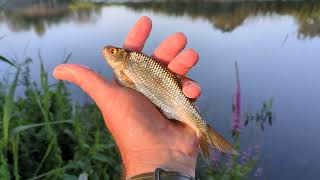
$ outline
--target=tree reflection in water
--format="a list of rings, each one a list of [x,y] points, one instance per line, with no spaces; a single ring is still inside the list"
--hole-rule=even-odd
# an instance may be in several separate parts
[[[97,4],[92,3],[88,2],[65,0],[32,0],[28,1],[22,0],[16,0],[5,4],[4,9],[0,14],[0,22],[4,22],[7,23],[10,30],[16,32],[29,30],[34,29],[39,36],[43,35],[48,27],[63,22],[68,22],[87,23],[94,22],[100,15],[101,11],[101,7]]]
[[[87,23],[94,22],[101,14],[101,8],[104,6],[110,6],[115,4],[125,6],[137,11],[150,10],[154,12],[172,16],[188,16],[192,18],[198,18],[205,19],[211,23],[213,27],[219,29],[224,32],[230,32],[241,26],[249,17],[278,15],[285,16],[290,16],[295,19],[299,28],[298,33],[300,38],[312,38],[320,35],[320,2],[237,2],[227,3],[190,1],[188,2],[178,1],[138,2],[130,2],[118,3],[114,2],[98,3],[91,1],[57,0],[32,0],[28,1],[22,0],[16,0],[5,4],[3,12],[0,13],[0,22],[6,22],[12,31],[22,31],[34,28],[39,35],[42,35],[47,27],[55,23],[73,21],[83,23]]]
[[[214,27],[224,32],[229,32],[244,24],[245,20],[251,17],[262,16],[280,15],[283,16],[291,16],[296,20],[299,27],[299,37],[304,38],[308,37],[312,38],[316,36],[320,36],[320,2],[234,2],[230,3],[212,2],[204,2],[192,1],[191,3],[172,1],[160,2],[156,3],[152,2],[142,3],[126,3],[126,6],[138,11],[145,10],[151,10],[155,12],[173,16],[181,16],[186,15],[195,18],[200,18],[208,20]]]

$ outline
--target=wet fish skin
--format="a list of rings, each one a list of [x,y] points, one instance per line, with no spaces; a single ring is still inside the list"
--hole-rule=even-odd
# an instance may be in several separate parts
[[[196,131],[201,152],[201,153],[205,160],[209,161],[211,152],[214,148],[222,152],[234,154],[237,154],[232,145],[220,135],[203,120],[199,112],[190,99],[183,94],[181,85],[175,74],[152,58],[144,54],[111,46],[107,46],[103,49],[102,53],[104,57],[113,70],[120,84],[126,87],[131,88],[141,93],[145,96],[156,106],[157,106],[168,119],[174,119],[185,123],[191,127]]]

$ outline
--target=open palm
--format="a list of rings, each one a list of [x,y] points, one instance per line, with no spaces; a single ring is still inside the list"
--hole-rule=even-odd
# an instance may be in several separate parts
[[[100,75],[83,66],[74,64],[63,64],[56,67],[54,71],[54,76],[58,79],[67,80],[77,85],[81,88],[93,99],[100,109],[102,113],[107,127],[116,141],[125,167],[127,178],[145,172],[150,172],[159,167],[183,172],[193,176],[195,168],[198,149],[197,138],[195,132],[187,126],[170,120],[166,119],[148,99],[139,93],[106,80]],[[174,72],[181,75],[185,75],[191,67],[195,65],[198,59],[198,54],[192,49],[183,50],[187,42],[186,37],[181,33],[175,33],[162,42],[154,52],[153,57],[161,63],[166,65]],[[129,33],[124,44],[124,48],[130,49],[136,51],[141,51],[151,31],[151,20],[147,17],[141,17]],[[191,98],[197,98],[200,94],[200,87],[194,82],[188,79],[182,80],[183,91],[185,95]]]

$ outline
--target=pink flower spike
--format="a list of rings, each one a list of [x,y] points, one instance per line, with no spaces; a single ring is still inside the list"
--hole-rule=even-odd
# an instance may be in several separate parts
[[[235,62],[236,74],[236,87],[234,96],[233,101],[232,121],[232,131],[235,132],[240,133],[240,131],[243,127],[243,125],[241,117],[241,95],[240,86],[239,73],[238,66],[237,62]]]

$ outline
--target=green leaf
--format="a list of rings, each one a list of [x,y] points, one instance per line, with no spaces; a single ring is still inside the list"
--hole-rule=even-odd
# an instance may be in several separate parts
[[[11,131],[10,135],[13,136],[16,134],[21,132],[22,131],[37,127],[39,127],[49,125],[59,124],[70,123],[71,125],[72,121],[73,120],[61,120],[63,121],[47,122],[34,124],[24,125],[17,127],[11,130]]]
[[[9,91],[5,98],[5,102],[3,106],[3,115],[2,119],[3,123],[3,140],[4,146],[6,146],[8,142],[9,133],[10,121],[12,117],[12,113],[14,108],[14,99],[15,91],[17,87],[18,82],[19,78],[20,70],[19,68],[17,71],[13,82],[9,89]]]
[[[17,67],[13,62],[3,56],[0,55],[0,61],[1,61],[5,62],[12,66]]]
[[[77,176],[69,174],[64,174],[63,176],[63,180],[78,180]]]
[[[115,144],[111,143],[109,144],[99,144],[98,147],[99,148],[106,150],[110,149],[111,148],[115,147]]]
[[[45,177],[53,174],[59,172],[69,169],[73,168],[74,167],[74,163],[70,163],[63,167],[54,169],[42,174],[32,178],[27,179],[29,180],[33,180],[42,179]]]
[[[66,63],[71,59],[72,53],[69,53],[66,57],[64,61],[62,62],[65,63]]]
[[[98,161],[100,161],[106,163],[113,161],[113,159],[109,157],[104,155],[105,154],[97,153],[93,158]]]
[[[6,157],[5,159],[2,153],[3,152],[0,152],[0,179],[3,180],[1,179],[6,180],[10,180],[10,174],[9,172]]]
[[[41,169],[44,163],[48,157],[53,147],[55,142],[55,138],[52,138],[52,139],[49,144],[45,153],[36,171],[35,172],[33,177],[37,177],[36,176]]]

